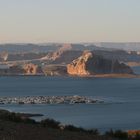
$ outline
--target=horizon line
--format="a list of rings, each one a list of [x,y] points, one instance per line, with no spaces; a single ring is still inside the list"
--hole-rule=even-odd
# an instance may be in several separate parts
[[[88,44],[101,43],[140,43],[140,41],[97,41],[93,42],[2,42],[4,43],[0,42],[0,44]]]

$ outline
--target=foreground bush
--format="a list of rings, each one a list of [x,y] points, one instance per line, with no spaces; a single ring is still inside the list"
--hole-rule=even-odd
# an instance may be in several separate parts
[[[61,123],[52,119],[47,119],[40,121],[42,122],[37,122],[34,120],[29,118],[28,116],[31,116],[31,114],[25,114],[15,113],[3,110],[0,110],[0,118],[1,122],[5,122],[4,126],[1,126],[0,131],[5,131],[4,127],[6,123],[7,124],[10,125],[10,122],[14,122],[23,127],[24,126],[26,126],[26,124],[30,124],[32,125],[27,125],[27,129],[29,126],[33,126],[31,127],[39,130],[39,131],[44,129],[53,128],[49,130],[51,130],[61,132],[61,134],[65,134],[66,134],[70,132],[72,133],[73,131],[75,135],[76,133],[81,135],[85,135],[87,137],[89,136],[95,138],[95,137],[99,138],[103,138],[103,140],[140,140],[140,133],[137,129],[137,131],[132,130],[127,132],[119,130],[115,131],[112,130],[108,131],[103,135],[101,135],[97,129],[92,129],[88,130],[80,127],[78,127],[71,125],[61,125]],[[24,132],[26,130],[25,128]],[[32,133],[32,130],[31,131]],[[63,133],[62,132],[63,130]]]
[[[36,121],[27,117],[23,117],[20,113],[13,113],[12,111],[12,113],[8,111],[2,110],[0,110],[0,118],[1,120],[10,121],[18,123],[22,123],[20,122],[25,123],[35,124],[36,122]]]
[[[72,125],[66,125],[64,128],[64,130],[76,132],[82,132],[94,135],[99,135],[99,131],[96,129],[87,130],[80,127],[76,127]]]
[[[109,131],[108,131],[104,134],[107,136],[108,136],[121,139],[122,140],[127,140],[128,138],[128,133],[126,132],[124,132],[120,130],[116,130],[116,131],[111,130]]]
[[[60,124],[61,123],[52,119],[46,119],[44,120],[43,120],[39,123],[44,127],[48,127],[58,129],[61,127],[59,126]]]

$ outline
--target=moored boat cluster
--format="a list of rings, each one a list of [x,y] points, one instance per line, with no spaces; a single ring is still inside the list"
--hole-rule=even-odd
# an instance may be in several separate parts
[[[1,97],[0,100],[0,104],[91,104],[104,102],[96,99],[95,99],[83,96],[79,96],[75,95],[73,96],[34,96],[18,97]]]

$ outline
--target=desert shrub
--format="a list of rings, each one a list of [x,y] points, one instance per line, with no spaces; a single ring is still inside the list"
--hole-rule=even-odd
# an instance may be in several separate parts
[[[21,122],[24,123],[28,123],[32,124],[36,123],[35,120],[31,119],[27,117],[23,117],[22,115],[18,113],[13,113],[12,111],[12,113],[8,111],[1,110],[0,113],[0,118],[1,120],[10,121],[18,123],[20,122],[21,124]]]
[[[76,127],[72,125],[67,125],[64,127],[64,131],[65,130],[76,132],[82,132],[95,135],[99,135],[99,131],[97,129],[93,129],[89,130],[79,127]]]
[[[135,140],[140,140],[140,134],[139,133],[135,133],[137,134],[132,138],[130,139]]]
[[[48,127],[57,129],[61,128],[59,126],[60,124],[61,123],[52,119],[46,119],[44,120],[43,120],[40,122],[43,127]]]
[[[124,132],[120,130],[113,131],[111,128],[111,130],[106,132],[105,135],[108,136],[115,138],[118,138],[122,140],[123,138],[123,140],[127,140],[128,138],[128,133],[126,132]]]
[[[127,132],[124,132],[120,130],[118,130],[114,132],[114,137],[124,139],[128,139],[128,135]]]
[[[106,131],[105,134],[107,136],[113,137],[114,135],[114,131],[111,129],[110,131]]]
[[[96,135],[100,135],[100,131],[99,133],[98,129],[90,129],[92,130],[88,130],[86,131],[90,134]]]
[[[65,130],[78,132],[83,132],[84,130],[84,129],[80,127],[76,127],[72,125],[66,125],[64,129]]]

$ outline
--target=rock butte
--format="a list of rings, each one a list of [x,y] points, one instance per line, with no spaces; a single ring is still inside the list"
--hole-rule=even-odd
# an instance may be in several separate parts
[[[34,75],[38,73],[42,73],[42,71],[40,67],[34,64],[30,63],[31,64],[25,64],[23,67],[23,68],[25,72],[25,74],[30,75]]]
[[[133,72],[131,68],[123,63],[120,63],[116,60],[112,60],[106,59],[101,56],[96,55],[93,53],[89,51],[84,51],[83,55],[78,58],[74,60],[69,64],[67,66],[67,73],[71,75],[87,76],[91,75],[102,74],[133,74]]]

